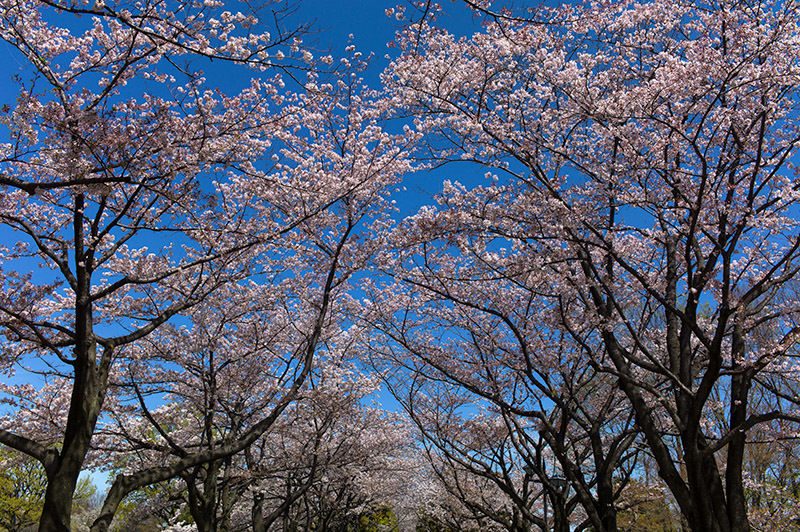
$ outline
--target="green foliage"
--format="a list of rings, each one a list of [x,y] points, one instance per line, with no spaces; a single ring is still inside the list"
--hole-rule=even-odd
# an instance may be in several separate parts
[[[0,447],[0,532],[25,532],[35,530],[41,513],[47,481],[44,469],[37,460],[4,447]],[[73,501],[73,515],[90,510],[97,500],[97,490],[89,478],[81,478],[78,483]]]
[[[766,427],[758,427],[752,433],[753,441],[748,444],[745,454],[746,481],[745,485],[750,522],[756,530],[781,530],[785,532],[800,532],[800,450],[795,439],[776,439]],[[781,426],[776,426],[771,429],[779,433]]]
[[[669,504],[660,490],[655,490],[643,482],[636,480],[631,480],[629,484],[625,487],[624,496],[626,507],[617,513],[618,529],[630,532],[681,532],[680,516],[675,509]]]
[[[35,527],[41,513],[41,507],[46,486],[46,477],[43,468],[37,461],[3,447],[0,451],[0,532],[21,532]]]
[[[193,519],[189,510],[182,502],[181,491],[177,481],[172,481],[146,486],[132,493],[122,501],[114,519],[113,530],[117,532],[159,532],[169,521],[192,523]]]
[[[397,530],[398,522],[397,518],[391,507],[381,506],[363,514],[359,518],[358,532],[384,532]]]

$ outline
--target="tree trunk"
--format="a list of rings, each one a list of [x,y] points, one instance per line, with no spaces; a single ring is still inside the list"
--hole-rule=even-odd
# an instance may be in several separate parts
[[[76,370],[74,389],[62,449],[52,467],[46,468],[48,481],[38,532],[70,532],[73,496],[90,444],[105,394],[106,372],[101,368],[96,370],[93,366],[95,348],[91,344],[88,350],[92,365],[82,371]]]
[[[73,496],[83,465],[100,409],[99,404],[101,395],[95,393],[98,384],[92,381],[93,386],[82,386],[83,390],[89,389],[90,393],[78,393],[79,397],[87,397],[83,400],[73,401],[68,418],[66,433],[62,449],[52,467],[47,469],[47,485],[38,531],[43,532],[70,532]],[[76,403],[80,403],[76,408],[80,411],[75,413]],[[76,378],[76,389],[79,384]]]
[[[38,530],[42,532],[71,532],[71,516],[73,496],[78,476],[64,472],[59,471],[48,483]]]
[[[264,532],[266,531],[263,513],[263,494],[257,493],[254,496],[252,511],[252,528],[253,532]]]

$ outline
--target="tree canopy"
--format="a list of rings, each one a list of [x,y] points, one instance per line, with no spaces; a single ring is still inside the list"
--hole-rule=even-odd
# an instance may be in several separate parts
[[[0,429],[0,526],[44,532],[131,530],[226,532],[241,530],[426,530],[750,532],[800,527],[798,304],[800,261],[800,6],[793,0],[598,2],[530,5],[464,0],[445,6],[423,0],[385,9],[397,30],[383,65],[352,42],[340,51],[323,49],[307,3],[172,0],[71,2],[6,0],[0,10],[0,36],[7,45],[13,88],[0,112],[0,330],[3,336]],[[85,508],[87,470],[112,474],[101,504]],[[422,183],[433,195],[408,190]]]

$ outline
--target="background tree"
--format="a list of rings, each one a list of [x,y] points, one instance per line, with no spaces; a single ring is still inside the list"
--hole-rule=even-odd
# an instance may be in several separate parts
[[[649,484],[637,479],[629,483],[621,498],[621,507],[618,513],[619,529],[634,532],[677,532],[682,530],[680,515],[676,513],[662,482],[656,479]]]
[[[0,532],[22,532],[35,529],[42,511],[47,482],[46,474],[40,463],[29,456],[10,450],[4,450],[0,455]],[[77,522],[84,521],[96,510],[99,500],[97,489],[89,478],[84,476],[79,479],[74,496],[73,515]]]
[[[2,454],[2,468],[0,472],[0,529],[6,532],[32,529],[38,521],[41,511],[42,502],[46,485],[46,478],[40,464],[29,458],[12,451],[5,450]]]
[[[140,407],[133,419],[148,421],[135,430],[123,428],[131,413],[123,409],[118,417],[120,434],[128,441],[127,451],[146,450],[142,463],[154,463],[149,451],[165,452],[177,459],[142,471],[130,471],[118,478],[121,485],[164,480],[180,473],[187,487],[191,512],[199,531],[225,529],[230,507],[219,514],[219,504],[232,505],[237,497],[230,491],[217,492],[218,474],[232,474],[230,457],[251,445],[274,424],[281,412],[304,391],[317,350],[335,358],[350,345],[342,328],[341,301],[346,295],[349,277],[360,270],[378,246],[371,237],[373,223],[382,228],[389,204],[387,196],[403,172],[409,170],[406,151],[409,140],[406,136],[390,135],[378,124],[386,112],[361,93],[360,79],[350,71],[329,83],[315,83],[311,75],[307,93],[287,101],[287,128],[276,134],[282,145],[273,170],[264,173],[252,167],[223,191],[227,201],[248,206],[255,214],[249,222],[253,235],[271,235],[278,228],[279,233],[259,255],[248,256],[251,284],[225,288],[186,316],[194,321],[193,329],[164,327],[153,339],[130,350],[127,368],[133,378],[121,374],[119,386],[132,389]],[[174,406],[161,421],[149,413],[143,396],[168,393]],[[332,421],[328,419],[317,427],[322,433],[309,435],[309,443],[320,439]],[[337,408],[323,417],[358,415],[357,411]],[[141,430],[158,436],[157,442],[146,441]],[[112,451],[116,443],[105,446]]]
[[[410,445],[405,427],[399,418],[362,404],[363,398],[376,390],[376,379],[365,376],[340,359],[317,363],[310,376],[314,386],[303,391],[269,430],[243,452],[216,464],[208,464],[202,469],[188,472],[179,482],[164,484],[129,517],[133,519],[159,512],[165,523],[178,520],[189,523],[197,530],[255,531],[359,528],[362,518],[368,526],[373,512],[396,505],[397,494],[402,492],[409,473],[408,456]],[[151,417],[162,421],[161,429],[177,442],[189,423],[163,424],[166,419],[185,420],[197,417],[192,422],[206,423],[208,415],[204,409],[193,412],[178,402],[153,412]],[[150,464],[160,456],[149,446],[137,445],[142,438],[132,438],[130,445],[147,450],[130,453],[126,467],[135,471],[140,461]],[[198,436],[203,433],[196,429],[185,432],[196,437],[197,445],[208,445]],[[218,431],[231,430],[217,420]]]

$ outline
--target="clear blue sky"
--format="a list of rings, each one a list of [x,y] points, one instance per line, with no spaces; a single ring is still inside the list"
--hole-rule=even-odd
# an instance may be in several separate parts
[[[406,6],[406,12],[410,14],[413,8],[403,0],[298,0],[297,20],[316,20],[318,27],[324,31],[318,36],[320,44],[330,43],[334,55],[346,45],[349,35],[353,34],[353,42],[359,50],[365,53],[369,51],[374,52],[377,58],[381,58],[389,51],[386,46],[394,37],[395,26],[399,23],[392,17],[387,17],[385,13],[387,9],[402,5]],[[444,2],[445,13],[443,23],[447,28],[466,28],[471,25],[472,17],[470,11],[461,2]],[[381,67],[386,62],[377,61]]]

